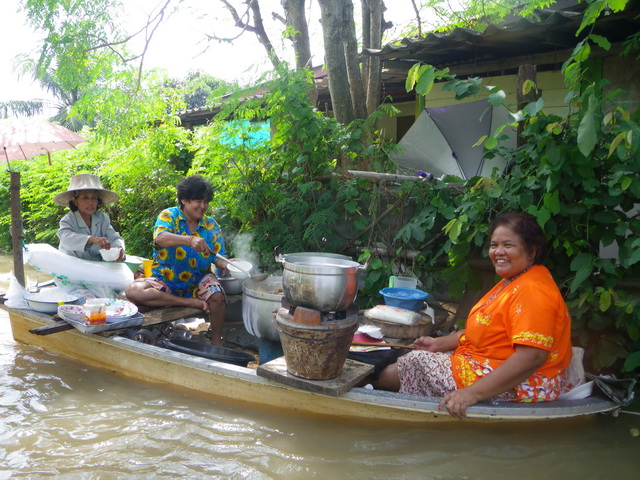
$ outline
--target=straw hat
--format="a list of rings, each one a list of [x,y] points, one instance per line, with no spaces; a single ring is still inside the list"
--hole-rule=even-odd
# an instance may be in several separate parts
[[[119,198],[118,194],[109,190],[103,188],[100,178],[98,176],[91,174],[79,174],[72,177],[67,191],[59,194],[54,197],[54,202],[61,206],[68,206],[71,199],[75,196],[76,192],[84,190],[95,190],[102,201],[103,204],[110,204],[116,202]]]

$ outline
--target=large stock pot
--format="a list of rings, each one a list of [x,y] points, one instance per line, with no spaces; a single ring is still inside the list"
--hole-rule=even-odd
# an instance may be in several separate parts
[[[270,276],[266,280],[258,282],[250,279],[243,282],[242,287],[243,292],[242,307],[242,317],[246,330],[252,335],[260,339],[276,343],[280,343],[279,333],[273,323],[273,318],[274,314],[281,306],[281,302],[283,294],[283,282],[281,276]]]
[[[358,293],[359,277],[358,272],[366,267],[355,262],[342,255],[332,254],[297,253],[285,255],[278,255],[275,260],[283,265],[283,285],[285,298],[293,306],[302,306],[325,312],[345,310],[354,303]]]

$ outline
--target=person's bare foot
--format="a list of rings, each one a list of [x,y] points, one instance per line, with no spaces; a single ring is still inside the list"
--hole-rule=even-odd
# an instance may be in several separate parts
[[[203,310],[204,310],[207,314],[210,310],[209,306],[207,302],[198,298],[191,298],[189,304],[189,306],[193,308],[197,308]]]
[[[209,345],[223,347],[223,343],[222,338],[214,338],[211,329],[204,331],[200,332],[200,337],[204,343],[211,344]]]

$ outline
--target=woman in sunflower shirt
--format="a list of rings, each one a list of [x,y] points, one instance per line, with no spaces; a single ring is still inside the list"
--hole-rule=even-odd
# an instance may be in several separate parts
[[[373,385],[378,388],[419,395],[441,397],[440,409],[446,408],[451,415],[460,418],[466,416],[467,407],[481,401],[491,399],[528,402],[554,400],[561,393],[572,354],[570,338],[570,316],[563,298],[548,269],[541,264],[546,254],[547,242],[543,232],[533,216],[520,212],[511,212],[497,216],[491,224],[489,254],[497,275],[503,279],[473,307],[467,319],[465,329],[442,337],[422,337],[413,342],[417,350],[399,358],[397,362],[385,368]]]
[[[157,218],[154,230],[154,261],[152,267],[152,277],[137,279],[126,291],[127,298],[134,303],[151,307],[168,306],[183,306],[203,309],[209,315],[211,339],[212,345],[221,345],[221,333],[226,307],[226,297],[216,275],[212,272],[211,267],[215,266],[218,272],[225,270],[227,262],[216,255],[226,255],[224,241],[220,227],[214,219],[205,215],[213,195],[211,184],[198,174],[182,179],[177,186],[177,196],[179,207],[173,207],[163,210]]]

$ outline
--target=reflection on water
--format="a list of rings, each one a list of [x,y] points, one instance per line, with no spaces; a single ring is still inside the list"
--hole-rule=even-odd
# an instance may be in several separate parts
[[[55,475],[65,478],[201,478],[274,479],[287,478],[393,479],[636,479],[640,468],[640,438],[631,436],[631,428],[640,428],[640,417],[622,414],[617,418],[602,416],[570,422],[510,425],[469,425],[462,422],[431,426],[356,424],[273,413],[238,405],[219,403],[164,386],[140,383],[14,342],[5,311],[0,312],[0,478],[38,478]],[[6,274],[11,268],[10,259],[2,255],[0,291],[7,289]]]

